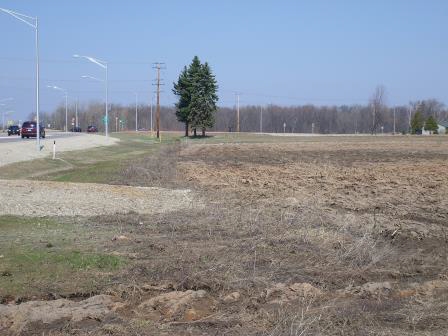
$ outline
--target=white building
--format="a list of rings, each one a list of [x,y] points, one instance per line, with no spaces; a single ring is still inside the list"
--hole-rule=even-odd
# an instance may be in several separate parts
[[[448,132],[448,121],[441,121],[443,122],[438,122],[438,129],[437,134],[447,134]],[[433,134],[432,131],[425,130],[423,127],[421,135],[429,135]]]
[[[438,133],[441,134],[448,134],[448,120],[443,121],[439,122],[438,123]]]

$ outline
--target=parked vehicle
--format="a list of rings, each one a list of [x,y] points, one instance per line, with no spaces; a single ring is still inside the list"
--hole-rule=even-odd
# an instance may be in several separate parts
[[[92,125],[90,125],[89,127],[88,125],[87,132],[89,133],[93,133],[98,132],[98,130],[96,126]]]
[[[12,125],[10,126],[9,126],[7,131],[8,135],[8,136],[15,135],[20,135],[20,127],[17,125]]]
[[[69,130],[72,132],[82,132],[82,131],[81,127],[77,126],[73,127]]]
[[[26,138],[35,137],[37,136],[37,123],[34,121],[26,121],[22,124],[21,135],[22,139],[26,137]],[[41,138],[45,138],[45,129],[44,127],[41,123],[39,127],[40,131],[39,134]]]

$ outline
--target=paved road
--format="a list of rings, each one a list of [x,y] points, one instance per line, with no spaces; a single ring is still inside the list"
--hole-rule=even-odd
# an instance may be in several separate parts
[[[36,138],[31,138],[27,139],[27,138],[22,139],[20,136],[14,135],[9,136],[8,137],[6,133],[0,133],[0,143],[19,142],[32,141],[36,142]],[[51,139],[63,138],[67,138],[76,136],[80,135],[78,133],[74,133],[68,132],[69,133],[61,132],[52,132],[46,134],[46,138]]]

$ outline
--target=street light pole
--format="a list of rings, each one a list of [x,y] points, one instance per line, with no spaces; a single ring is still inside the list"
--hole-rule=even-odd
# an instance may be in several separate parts
[[[40,95],[39,88],[39,38],[38,17],[33,17],[22,14],[8,9],[0,8],[0,12],[1,11],[10,15],[22,22],[35,29],[35,46],[36,56],[35,54],[36,60],[36,115],[37,133],[36,140],[37,150],[39,151],[41,150],[40,141],[40,134],[39,113],[40,107],[39,103],[39,99]],[[34,20],[34,24],[32,23]]]
[[[75,126],[78,127],[79,127],[78,118],[78,99],[77,97],[75,104]]]
[[[68,132],[68,91],[65,89],[61,88],[57,86],[51,85],[46,86],[55,90],[57,90],[63,92],[64,92],[65,96],[65,132]]]
[[[40,94],[40,87],[39,82],[40,84],[39,78],[40,74],[39,63],[39,42],[38,23],[38,19],[36,16],[35,21],[35,36],[36,58],[36,126],[37,134],[36,138],[37,150],[39,151],[41,150],[40,145],[40,122],[39,118],[40,100],[39,102]]]
[[[65,132],[68,132],[68,96],[66,91],[65,98],[65,119],[66,119],[65,123],[66,127],[65,128]]]
[[[16,111],[4,111],[6,112],[2,112],[2,130],[5,131],[5,115],[8,115],[15,112]]]
[[[135,129],[137,133],[138,130],[138,94],[137,92],[133,93],[135,94]]]
[[[107,63],[105,63],[106,75],[106,99],[105,116],[106,120],[105,121],[105,134],[107,140],[108,138],[108,127],[109,123],[108,112],[109,108],[108,103],[108,68]]]
[[[4,112],[5,111],[1,112],[2,114],[2,128],[3,132],[5,130],[4,119],[5,114],[13,112],[14,111],[10,111]],[[4,107],[8,105],[6,104],[1,102],[10,101],[8,100],[13,100],[13,98],[3,98],[5,99],[0,99],[0,106]]]
[[[85,56],[76,54],[72,57],[79,58],[83,58],[95,64],[96,64],[102,68],[105,69],[106,73],[105,80],[106,93],[105,112],[105,134],[107,140],[108,138],[108,127],[109,123],[108,112],[109,108],[108,101],[108,64],[107,62],[90,56]],[[97,80],[99,80],[95,78],[90,76],[81,76],[84,78],[89,78]]]
[[[152,137],[153,129],[153,95],[151,96],[150,113],[150,123],[151,135]]]

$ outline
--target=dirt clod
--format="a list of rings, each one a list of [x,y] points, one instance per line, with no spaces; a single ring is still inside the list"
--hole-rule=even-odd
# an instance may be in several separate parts
[[[139,315],[143,315],[151,319],[157,319],[183,321],[188,321],[200,319],[210,314],[213,310],[215,304],[215,300],[208,296],[207,292],[203,290],[195,291],[191,290],[185,291],[174,291],[156,296],[144,302],[139,305],[137,311]]]
[[[343,295],[355,295],[364,297],[368,296],[389,295],[393,289],[391,282],[369,282],[359,286],[349,286],[343,290],[338,292]]]
[[[224,297],[223,300],[224,303],[234,303],[239,301],[241,297],[241,294],[238,292],[232,292]]]
[[[307,283],[296,283],[288,285],[283,283],[277,283],[272,287],[267,290],[265,296],[266,300],[270,303],[275,303],[282,304],[299,299],[299,298],[316,297],[322,295],[323,293],[321,290]]]
[[[100,320],[123,306],[115,297],[104,295],[98,295],[82,301],[76,302],[65,299],[61,299],[52,301],[32,301],[16,305],[12,304],[6,305],[0,305],[0,330],[19,333],[24,331],[35,325],[44,325],[49,326],[63,322],[71,321],[78,322],[88,319]]]

